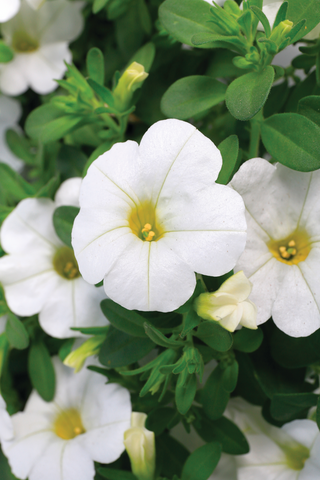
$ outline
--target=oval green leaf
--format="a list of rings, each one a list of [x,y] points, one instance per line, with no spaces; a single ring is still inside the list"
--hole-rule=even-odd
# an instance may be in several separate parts
[[[52,364],[50,355],[48,350],[44,343],[40,342],[35,342],[30,349],[28,359],[28,370],[32,385],[36,389],[39,394],[45,401],[50,402],[53,400],[55,392],[55,372]]]
[[[226,93],[226,104],[230,112],[236,119],[244,121],[248,120],[258,113],[263,106],[267,99],[273,82],[275,73],[273,67],[269,66],[260,72],[254,72],[248,73],[234,80],[229,86]]]
[[[21,350],[27,348],[29,344],[29,338],[28,333],[23,324],[14,314],[10,313],[9,312],[5,330],[6,331],[6,335],[10,344],[15,348]]]
[[[71,234],[73,223],[75,218],[79,212],[79,208],[72,206],[62,206],[57,208],[54,212],[53,217],[53,222],[55,230],[59,238],[68,246],[72,248],[71,243]]]
[[[202,446],[193,452],[188,458],[184,466],[182,471],[181,480],[207,480],[212,473],[216,467],[220,459],[221,453],[221,444],[217,442],[213,442]]]

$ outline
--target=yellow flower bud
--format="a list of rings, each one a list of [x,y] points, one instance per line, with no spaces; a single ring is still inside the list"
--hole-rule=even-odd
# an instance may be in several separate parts
[[[115,105],[121,112],[127,109],[131,100],[133,93],[143,82],[148,76],[144,69],[144,66],[134,61],[124,72],[120,78],[116,87],[113,93],[115,100]]]
[[[101,345],[105,339],[105,335],[97,335],[90,338],[86,341],[78,348],[70,353],[64,360],[65,365],[75,369],[75,373],[79,372],[82,368],[84,364],[86,359],[90,356],[98,354]]]
[[[130,458],[132,471],[138,480],[153,480],[155,472],[155,444],[154,433],[145,428],[145,422],[147,415],[143,413],[132,412],[131,421],[131,428],[124,433],[124,441],[125,447]]]
[[[257,308],[248,298],[251,292],[252,284],[246,277],[242,270],[226,280],[215,293],[203,293],[195,300],[195,309],[198,315],[204,319],[217,321],[220,325],[232,333],[239,324],[247,328],[256,329]]]

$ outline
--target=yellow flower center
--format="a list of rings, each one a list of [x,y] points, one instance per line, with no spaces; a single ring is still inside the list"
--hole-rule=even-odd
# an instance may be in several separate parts
[[[55,254],[53,258],[53,265],[56,272],[65,279],[72,280],[80,276],[78,265],[72,249],[66,246],[58,249]]]
[[[303,445],[300,444],[295,447],[291,447],[283,448],[285,452],[286,456],[287,464],[291,469],[298,471],[302,470],[304,467],[305,461],[310,457],[310,453],[308,448]]]
[[[154,206],[149,202],[143,202],[138,206],[131,210],[128,220],[130,228],[134,234],[138,236],[141,240],[150,242],[153,241],[157,241],[163,233],[163,228],[158,222],[156,216],[156,212]]]
[[[28,53],[36,51],[39,47],[39,44],[37,40],[33,38],[27,33],[23,31],[16,31],[13,36],[12,43],[12,47],[16,52],[21,53]]]
[[[308,235],[303,231],[296,231],[290,235],[286,238],[278,241],[272,240],[268,243],[268,247],[270,251],[278,261],[291,265],[297,264],[305,260],[309,254],[311,249],[310,245],[310,241]]]
[[[69,440],[74,438],[79,435],[85,433],[85,430],[83,426],[80,414],[77,409],[71,408],[61,412],[57,417],[54,423],[54,431],[56,435],[65,440]]]

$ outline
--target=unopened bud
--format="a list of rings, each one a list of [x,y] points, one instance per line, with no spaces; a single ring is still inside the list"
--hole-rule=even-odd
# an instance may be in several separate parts
[[[123,111],[127,109],[131,100],[133,93],[137,88],[141,86],[144,80],[148,77],[148,73],[145,73],[144,66],[134,61],[124,72],[120,78],[116,87],[113,93],[114,95],[116,107],[121,111]]]

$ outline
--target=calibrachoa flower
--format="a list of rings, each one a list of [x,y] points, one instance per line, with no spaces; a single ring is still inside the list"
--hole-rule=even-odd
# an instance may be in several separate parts
[[[110,298],[128,309],[170,311],[182,305],[193,293],[196,281],[194,272],[216,276],[222,275],[232,269],[245,244],[246,226],[242,198],[226,186],[215,184],[222,162],[220,153],[213,143],[190,124],[179,120],[170,119],[158,122],[152,126],[142,138],[140,146],[132,141],[117,144],[94,161],[82,183],[80,194],[80,212],[75,221],[73,231],[73,245],[81,273],[88,282],[97,283],[104,278],[104,288]]]
[[[24,162],[17,157],[16,157],[9,148],[6,139],[6,131],[9,129],[18,129],[17,124],[21,116],[22,112],[21,105],[17,100],[1,95],[0,98],[0,161],[7,164],[15,170],[20,170]]]
[[[20,8],[21,2],[21,0],[0,0],[0,23],[5,22],[9,20],[17,14]],[[27,0],[27,1],[31,7],[35,9],[39,8],[43,5],[46,0]]]
[[[198,315],[204,319],[217,321],[221,326],[233,333],[239,324],[250,329],[257,329],[256,321],[257,313],[257,308],[248,298],[252,289],[252,285],[242,271],[230,277],[222,284],[218,290],[212,293],[201,293],[195,302],[195,309]]]
[[[105,296],[102,287],[98,288],[88,284],[81,276],[72,249],[62,243],[55,233],[52,218],[56,205],[52,200],[44,198],[29,198],[20,202],[13,212],[4,220],[0,233],[1,245],[7,255],[0,259],[0,280],[3,285],[9,308],[17,315],[28,316],[39,313],[39,322],[44,331],[55,337],[62,338],[82,335],[78,332],[71,331],[70,327],[106,325],[106,320],[99,307],[100,302]]]
[[[264,323],[272,316],[276,325],[288,335],[296,337],[309,335],[320,327],[320,232],[319,211],[320,171],[305,173],[294,171],[280,164],[272,165],[265,160],[257,158],[246,162],[236,174],[231,182],[231,186],[242,195],[246,208],[246,215],[248,226],[248,235],[246,247],[237,264],[235,270],[243,270],[253,285],[250,299],[257,305],[258,311],[257,324]]]
[[[319,461],[320,449],[320,434],[316,423],[311,420],[295,420],[284,425],[281,429],[268,424],[263,418],[258,407],[249,404],[241,399],[232,399],[228,406],[227,414],[244,432],[250,446],[250,453],[235,457],[237,468],[237,480],[281,480],[314,480],[320,478],[320,465]]]
[[[43,7],[36,11],[28,5],[27,0],[22,0],[20,11],[14,18],[3,24],[1,29],[4,40],[13,50],[15,54],[12,62],[0,65],[0,88],[7,95],[18,95],[23,93],[30,87],[39,94],[47,94],[52,91],[58,86],[54,79],[61,79],[67,69],[64,61],[71,62],[72,55],[67,45],[79,35],[83,27],[83,19],[81,14],[82,2],[71,2],[67,0],[58,0],[46,2]]]
[[[131,406],[129,392],[124,388],[116,384],[106,384],[105,377],[86,369],[77,374],[62,364],[58,358],[53,359],[56,376],[56,392],[54,400],[49,403],[42,400],[35,390],[31,393],[24,411],[9,417],[5,410],[5,405],[2,398],[0,404],[0,437],[3,451],[8,458],[13,473],[18,479],[41,480],[93,480],[95,475],[94,462],[107,463],[114,462],[124,450],[123,435],[130,425]]]

